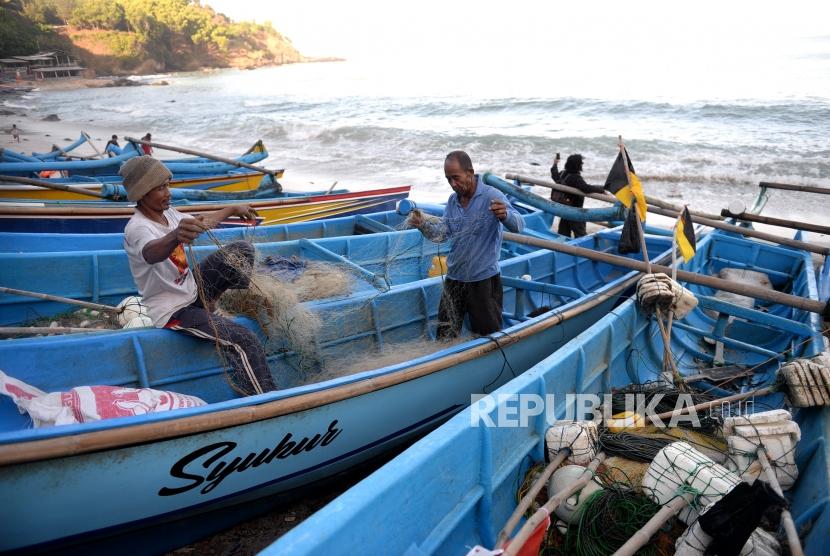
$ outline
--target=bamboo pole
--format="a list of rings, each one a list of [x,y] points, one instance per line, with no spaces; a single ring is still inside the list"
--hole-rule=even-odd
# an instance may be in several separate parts
[[[785,508],[781,513],[781,521],[786,534],[789,547],[789,551],[792,556],[803,556],[804,553],[799,538],[798,533],[791,514],[789,510]],[[767,480],[767,481],[778,495],[784,498],[784,495],[774,470],[773,471],[762,442],[757,451],[757,456]]]
[[[658,308],[655,315],[664,346],[663,363],[663,370],[672,372],[671,373],[674,382],[679,375],[671,351],[671,341],[670,330],[665,327],[662,318],[661,312]],[[644,231],[640,217],[636,196],[632,201],[629,211],[633,211],[637,227],[640,244],[644,263],[646,264],[647,273],[652,274],[652,266],[648,254]],[[628,183],[627,187],[631,188],[631,179],[630,181],[631,167],[630,162],[621,135],[619,137],[619,147]]]
[[[785,190],[814,193],[823,194],[830,194],[830,188],[826,188],[811,186],[804,186],[770,182],[760,182],[758,187],[764,188]]]
[[[86,132],[82,131],[81,130],[81,134],[87,139],[87,141],[91,147],[95,152],[98,158],[104,158],[104,156],[100,151],[94,144],[91,138]]]
[[[585,193],[577,189],[550,181],[537,178],[510,173],[506,173],[505,178],[509,180],[517,180],[521,182],[539,186],[572,194],[580,195],[597,200],[613,203],[619,200],[609,193],[602,194],[594,193]],[[682,211],[683,207],[648,195],[644,195],[647,204],[670,210],[674,210],[678,212]],[[690,214],[717,220],[723,220],[722,216],[715,214],[692,210],[690,208]]]
[[[128,137],[124,137],[127,141],[149,146],[160,149],[183,153],[206,158],[232,165],[237,167],[246,168],[268,175],[276,182],[278,169],[277,171],[235,160],[190,149],[161,144],[154,142]]]
[[[628,210],[634,211],[636,217],[636,221],[641,249],[643,260],[646,264],[648,274],[652,273],[650,260],[648,254],[643,227],[640,218],[636,198],[633,198],[631,206]],[[627,185],[630,189],[631,185],[630,174],[630,161],[627,155],[621,135],[618,138],[619,142],[618,144],[623,161],[624,169],[626,173]],[[664,341],[668,340],[664,335]]]
[[[113,306],[89,302],[47,294],[5,287],[0,286],[0,293],[4,293],[12,295],[17,295],[29,297],[75,305],[96,310],[109,312],[115,314],[121,313],[123,309]]]
[[[789,220],[757,215],[745,212],[735,213],[728,209],[724,209],[720,212],[722,216],[752,222],[761,223],[800,230],[809,231],[824,234],[830,234],[830,226],[824,226],[817,224]]]
[[[541,523],[563,502],[575,493],[582,489],[593,477],[597,468],[604,460],[606,456],[603,452],[599,452],[596,456],[585,469],[579,479],[552,497],[538,510],[528,519],[514,538],[510,540],[510,544],[504,551],[504,556],[516,556],[527,541],[530,536]]]
[[[68,192],[97,198],[106,199],[106,196],[98,192],[92,191],[84,188],[76,187],[60,183],[51,183],[47,181],[15,176],[10,176],[0,175],[0,181],[24,184],[55,190]]]
[[[653,535],[659,531],[662,526],[689,504],[693,497],[693,493],[685,493],[684,495],[676,497],[671,500],[666,504],[640,529],[621,546],[618,550],[613,553],[613,556],[632,556],[641,548],[646,545]]]
[[[764,240],[773,243],[824,255],[830,254],[830,248],[762,232],[739,226],[732,225],[716,220],[700,216],[696,212],[690,211],[693,222],[714,228],[739,234],[745,236]],[[591,194],[585,194],[573,188],[566,188],[555,183],[551,188],[613,203],[616,199],[609,195]],[[676,212],[655,206],[648,206],[648,212],[670,217],[677,218],[682,208]],[[507,174],[506,179],[517,179],[521,181],[538,185],[541,180],[530,179],[512,174]]]
[[[524,514],[543,487],[547,484],[550,477],[570,453],[570,449],[566,448],[559,451],[556,456],[546,467],[541,474],[533,484],[530,489],[521,500],[512,514],[501,530],[497,538],[496,548],[502,548],[509,537],[510,532],[514,529]]]
[[[801,309],[814,313],[825,314],[830,313],[830,303],[823,302],[736,282],[686,271],[678,270],[677,277],[680,281],[684,281],[772,302]],[[503,236],[505,240],[547,249],[606,263],[642,272],[647,270],[645,263],[624,257],[591,250],[564,243],[521,235],[510,232],[504,232]],[[671,275],[672,269],[662,265],[652,264],[653,271]]]
[[[749,398],[757,396],[763,396],[774,392],[774,388],[770,387],[764,387],[759,389],[732,395],[705,402],[700,403],[690,407],[685,407],[675,410],[665,412],[658,414],[650,414],[643,417],[646,419],[651,420],[653,424],[660,426],[666,419],[670,420],[674,417],[682,414],[708,410],[715,406],[743,400]]]
[[[747,237],[751,237],[794,248],[827,256],[830,254],[830,247],[826,247],[775,235],[725,223],[718,221],[696,216],[692,216],[693,222],[714,228],[736,233]],[[673,212],[658,208],[650,208],[649,212],[666,216],[677,218],[678,214]]]

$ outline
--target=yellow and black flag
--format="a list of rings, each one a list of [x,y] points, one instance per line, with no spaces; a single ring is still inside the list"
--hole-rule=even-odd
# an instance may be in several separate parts
[[[643,223],[646,219],[647,207],[641,183],[635,173],[627,152],[624,148],[619,152],[606,180],[605,189],[609,191],[613,194],[628,208],[632,207],[632,203],[636,202],[638,216]]]
[[[695,255],[696,249],[696,240],[693,226],[693,222],[687,206],[685,206],[679,217],[675,229],[675,239],[680,251],[682,258],[687,262]]]

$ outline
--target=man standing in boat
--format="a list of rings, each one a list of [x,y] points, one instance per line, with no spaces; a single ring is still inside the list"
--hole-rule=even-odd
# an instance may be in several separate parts
[[[141,147],[143,153],[148,156],[152,156],[153,152],[153,149],[150,145],[142,144]],[[151,133],[147,133],[140,139],[143,141],[151,142],[152,138]]]
[[[231,243],[207,257],[193,269],[185,255],[185,245],[191,244],[202,232],[214,228],[226,218],[234,216],[250,220],[255,219],[256,213],[250,206],[238,205],[190,218],[170,206],[170,171],[158,160],[146,155],[129,159],[120,171],[129,201],[137,202],[135,212],[125,227],[124,242],[132,274],[154,325],[183,332],[195,337],[216,343],[230,364],[233,388],[247,395],[256,394],[275,389],[263,347],[254,331],[212,312],[220,294],[229,288],[247,288],[254,261],[255,248],[250,243],[241,241]]]
[[[440,242],[448,240],[452,241],[447,261],[447,273],[439,306],[438,335],[440,339],[456,337],[460,333],[465,315],[469,316],[470,329],[474,334],[487,335],[502,328],[502,286],[498,262],[502,240],[502,226],[515,233],[520,233],[524,227],[524,222],[502,193],[483,182],[481,176],[475,173],[469,154],[462,151],[453,151],[447,155],[444,165],[445,176],[454,192],[449,198],[442,218],[426,217],[419,211],[413,211],[409,222],[432,241]]]
[[[583,158],[581,154],[572,154],[567,158],[564,169],[561,173],[558,169],[559,154],[557,153],[550,170],[552,179],[556,183],[578,189],[585,193],[604,193],[604,188],[587,184],[581,174],[583,166]],[[560,219],[558,233],[567,237],[574,237],[578,238],[586,235],[586,223],[582,222]],[[584,196],[565,193],[552,189],[551,196],[552,201],[575,207],[584,207]]]
[[[117,135],[112,135],[111,139],[106,144],[104,152],[108,154],[109,157],[119,156],[122,152],[119,144]]]

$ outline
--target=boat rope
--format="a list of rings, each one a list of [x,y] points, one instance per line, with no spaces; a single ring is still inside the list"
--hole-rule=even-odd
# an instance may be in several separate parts
[[[484,337],[493,342],[497,347],[503,358],[503,362],[500,370],[496,377],[482,388],[484,393],[489,393],[489,389],[493,384],[497,383],[503,374],[505,369],[509,369],[514,379],[518,376],[515,370],[511,364],[503,348],[495,334],[499,333],[495,333]],[[509,333],[499,331],[500,334],[509,338],[511,337]]]

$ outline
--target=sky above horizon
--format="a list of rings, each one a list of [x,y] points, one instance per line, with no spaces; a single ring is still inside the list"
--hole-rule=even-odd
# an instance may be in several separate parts
[[[795,0],[788,2],[703,0],[691,4],[650,0],[626,3],[595,0],[577,2],[536,2],[517,0],[511,2],[424,0],[412,4],[376,0],[279,2],[206,0],[215,9],[237,20],[269,21],[305,55],[343,57],[362,69],[369,80],[428,80],[435,91],[461,95],[482,87],[482,77],[491,82],[512,80],[517,91],[523,82],[535,90],[572,95],[637,97],[644,92],[656,98],[764,97],[775,99],[830,95],[830,2]],[[512,87],[500,85],[507,93]]]

